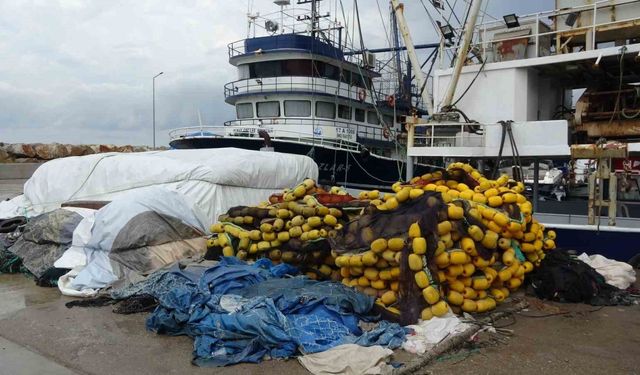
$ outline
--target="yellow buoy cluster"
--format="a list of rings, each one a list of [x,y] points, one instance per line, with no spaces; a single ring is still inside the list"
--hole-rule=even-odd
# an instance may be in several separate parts
[[[268,257],[273,261],[298,265],[311,277],[337,280],[375,298],[378,305],[396,315],[401,315],[408,302],[419,309],[422,320],[444,315],[451,308],[455,313],[491,311],[523,283],[526,274],[532,271],[555,245],[555,232],[546,230],[532,215],[532,204],[522,194],[525,186],[504,175],[495,180],[489,180],[468,164],[453,163],[447,169],[414,178],[407,184],[396,183],[391,187],[393,193],[381,193],[377,190],[360,193],[359,202],[371,205],[360,214],[349,219],[343,209],[323,205],[315,198],[319,191],[314,182],[308,179],[294,188],[285,190],[280,198],[252,207],[234,207],[210,228],[214,234],[207,244],[211,248],[218,249],[221,255],[249,259]],[[418,210],[436,209],[434,222],[429,230],[419,221],[409,224],[405,232],[403,220],[398,234],[388,238],[379,237],[368,227],[356,230],[367,249],[340,249],[340,255],[325,239],[354,236],[347,227],[365,216],[386,215],[404,215],[409,207],[413,215]],[[330,194],[345,195],[344,191],[335,187],[330,189]],[[410,287],[417,292],[407,296]],[[427,204],[424,209],[416,204]]]
[[[235,256],[240,259],[247,260],[267,257],[276,263],[304,264],[310,271],[307,275],[316,279],[319,274],[339,280],[339,274],[334,268],[335,259],[323,240],[336,234],[342,227],[340,220],[343,214],[342,210],[321,205],[314,196],[317,191],[315,181],[308,179],[292,189],[285,189],[280,197],[273,197],[272,202],[264,202],[255,207],[238,207],[230,209],[227,214],[221,216],[218,223],[212,225],[210,229],[214,234],[207,244],[209,248],[219,248],[222,256]],[[330,194],[346,195],[345,191],[337,187],[332,187]],[[314,247],[316,243],[324,245]]]
[[[421,290],[426,306],[422,311],[421,318],[425,319],[446,314],[450,306],[454,312],[485,312],[493,309],[523,283],[525,275],[533,270],[545,256],[545,252],[555,248],[555,233],[544,228],[532,215],[532,204],[522,194],[524,187],[522,183],[511,180],[505,174],[496,180],[489,180],[468,164],[452,163],[446,171],[431,173],[412,179],[407,187],[397,183],[391,187],[396,194],[387,194],[380,200],[370,201],[381,211],[393,210],[403,203],[419,197],[426,191],[439,192],[446,206],[446,214],[439,215],[437,227],[437,247],[427,255],[426,241],[417,222],[407,229],[407,245],[412,249],[407,258],[408,268],[414,272],[415,283]],[[395,313],[394,305],[399,298],[392,287],[376,300]],[[375,248],[372,243],[372,252],[381,251],[382,246]]]

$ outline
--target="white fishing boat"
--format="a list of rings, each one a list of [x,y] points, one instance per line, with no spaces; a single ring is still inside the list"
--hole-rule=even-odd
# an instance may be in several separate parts
[[[233,147],[309,155],[319,166],[321,184],[338,184],[354,188],[373,188],[386,186],[404,177],[406,156],[406,130],[402,127],[403,117],[410,114],[425,115],[426,111],[416,100],[416,90],[404,76],[396,58],[378,61],[374,52],[364,48],[361,33],[345,26],[347,21],[332,14],[331,4],[324,8],[321,0],[297,1],[275,0],[280,11],[261,15],[250,10],[248,38],[228,44],[229,63],[237,68],[238,78],[224,86],[225,102],[235,107],[236,117],[218,126],[199,125],[175,129],[170,132],[170,146],[174,148],[204,148]],[[435,49],[439,44],[433,43],[418,47]],[[382,50],[391,51],[401,49],[397,45]],[[427,167],[419,164],[415,167],[427,172]],[[355,13],[359,16],[356,2]]]
[[[640,1],[581,1],[557,0],[555,10],[520,16],[513,14],[485,23],[476,23],[483,1],[475,0],[470,3],[464,29],[443,25],[438,67],[433,74],[433,115],[426,119],[410,119],[408,158],[429,158],[474,159],[486,170],[493,170],[507,158],[522,171],[522,159],[533,159],[532,198],[536,215],[546,226],[558,230],[558,246],[591,253],[600,253],[612,258],[640,265],[640,206],[638,201],[619,199],[621,186],[632,199],[636,175],[630,170],[616,170],[615,164],[633,165],[640,150],[640,89]],[[591,159],[596,167],[587,171],[588,200],[540,200],[540,176],[547,176],[539,167],[542,160]],[[426,128],[426,135],[417,135],[415,129]],[[403,9],[396,0],[391,0],[397,10]],[[457,44],[451,42],[452,38],[460,40]]]

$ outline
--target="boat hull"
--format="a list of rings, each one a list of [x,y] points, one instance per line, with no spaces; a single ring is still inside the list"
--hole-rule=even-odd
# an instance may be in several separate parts
[[[391,184],[405,177],[405,162],[380,157],[375,155],[329,148],[318,145],[314,146],[305,144],[272,140],[272,146],[276,152],[304,155],[311,157],[317,164],[319,168],[319,183],[326,185],[340,185],[355,189],[382,189],[389,190]],[[233,147],[254,150],[260,150],[264,145],[264,141],[260,139],[217,138],[197,137],[173,139],[170,143],[171,148],[181,149]],[[430,168],[420,165],[414,165],[414,175],[419,175],[429,172]]]
[[[547,225],[557,233],[556,243],[557,247],[569,250],[574,250],[579,254],[584,252],[590,255],[599,254],[609,258],[624,262],[629,262],[638,254],[640,254],[640,230],[632,231],[614,231],[603,228],[599,230],[591,228],[577,228],[553,227],[553,225]]]

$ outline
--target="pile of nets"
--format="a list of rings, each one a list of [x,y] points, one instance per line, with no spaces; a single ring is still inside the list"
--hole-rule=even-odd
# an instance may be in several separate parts
[[[444,314],[451,310],[456,313],[490,311],[521,286],[526,275],[539,265],[546,252],[555,248],[555,232],[546,230],[532,215],[532,205],[523,194],[524,184],[509,179],[505,174],[496,180],[487,179],[468,164],[453,163],[446,169],[414,178],[407,184],[397,183],[392,186],[393,193],[363,192],[355,200],[333,187],[328,195],[309,180],[255,207],[234,207],[212,227],[213,236],[208,243],[210,256],[226,255],[246,259],[269,258],[273,261],[294,264],[306,272],[309,277],[334,279],[376,298],[376,304],[385,317],[406,324]]]

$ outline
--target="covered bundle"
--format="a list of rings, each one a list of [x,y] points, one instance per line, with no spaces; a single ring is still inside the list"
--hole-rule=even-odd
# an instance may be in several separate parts
[[[281,262],[297,265],[312,278],[324,278],[333,276],[333,280],[339,280],[339,275],[335,268],[335,257],[331,255],[331,249],[326,239],[337,236],[342,229],[343,210],[323,204],[319,200],[319,196],[330,199],[335,202],[352,200],[345,192],[336,188],[330,194],[317,188],[313,180],[307,179],[293,189],[286,189],[283,194],[271,196],[269,202],[264,202],[255,207],[241,206],[231,208],[227,213],[219,218],[220,222],[211,226],[211,231],[216,234],[208,241],[209,257],[215,257],[221,255],[253,260],[266,256],[276,263]]]

